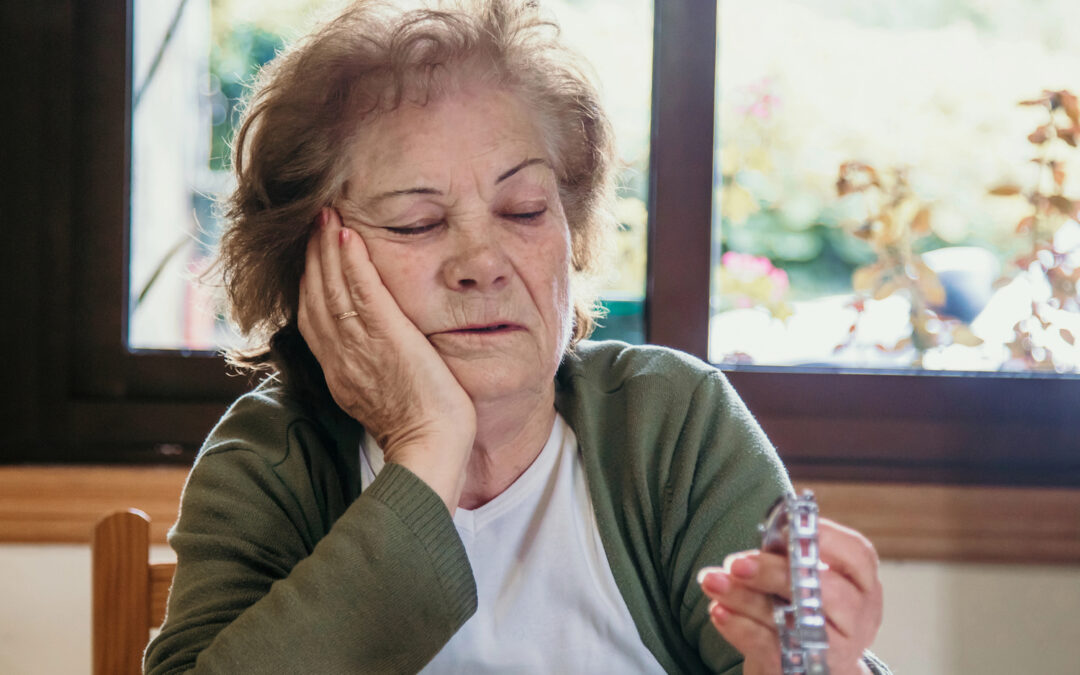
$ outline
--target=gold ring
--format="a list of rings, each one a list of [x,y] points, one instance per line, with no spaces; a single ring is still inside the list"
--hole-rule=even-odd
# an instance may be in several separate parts
[[[333,315],[335,319],[340,321],[345,319],[355,317],[360,314],[356,311],[348,311]]]

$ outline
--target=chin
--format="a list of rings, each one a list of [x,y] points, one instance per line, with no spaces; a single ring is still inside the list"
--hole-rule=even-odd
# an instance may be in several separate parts
[[[493,363],[486,361],[449,363],[450,370],[466,392],[475,403],[508,398],[523,394],[540,394],[544,392],[543,381],[537,369],[526,372],[522,363]],[[545,380],[553,387],[553,378]]]

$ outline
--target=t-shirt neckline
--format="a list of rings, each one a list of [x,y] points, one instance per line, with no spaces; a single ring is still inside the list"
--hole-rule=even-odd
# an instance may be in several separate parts
[[[475,533],[518,504],[536,490],[541,489],[544,482],[554,469],[558,459],[568,425],[560,413],[556,412],[549,437],[538,455],[519,477],[501,493],[488,502],[474,509],[456,508],[454,517],[455,527]],[[359,451],[361,464],[367,466],[373,477],[378,475],[385,464],[384,453],[371,434],[365,429],[360,445]]]

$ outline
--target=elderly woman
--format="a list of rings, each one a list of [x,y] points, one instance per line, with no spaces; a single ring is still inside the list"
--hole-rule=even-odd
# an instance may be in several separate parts
[[[790,484],[778,457],[719,371],[669,350],[584,341],[594,323],[593,297],[586,292],[612,222],[612,138],[595,92],[533,6],[491,0],[456,10],[402,12],[363,1],[297,45],[266,71],[235,142],[237,180],[220,258],[235,322],[262,347],[238,357],[247,366],[271,368],[274,375],[234,404],[208,438],[192,471],[170,541],[179,559],[164,626],[145,653],[148,672],[536,672],[780,673],[771,596],[788,593],[786,558],[758,550],[757,522]],[[881,594],[872,546],[856,533],[823,520],[821,536],[822,587],[834,675],[883,670],[865,651],[881,623]]]

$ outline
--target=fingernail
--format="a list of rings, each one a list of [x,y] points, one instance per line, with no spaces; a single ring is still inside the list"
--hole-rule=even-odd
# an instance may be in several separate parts
[[[708,574],[702,587],[713,593],[725,594],[731,589],[731,580],[729,576],[721,571]]]
[[[749,558],[741,558],[732,562],[730,569],[732,575],[738,577],[746,579],[754,577],[758,571],[758,564],[756,560]]]
[[[708,567],[704,567],[700,569],[697,575],[696,580],[699,585],[703,584],[707,576],[715,572],[720,572],[724,570],[719,567],[712,566]]]
[[[720,605],[716,601],[712,601],[709,606],[709,613],[715,622],[724,622],[727,618],[728,614],[726,610]]]
[[[351,232],[348,228],[341,228],[339,235],[339,241],[340,245],[344,246],[350,236]]]

